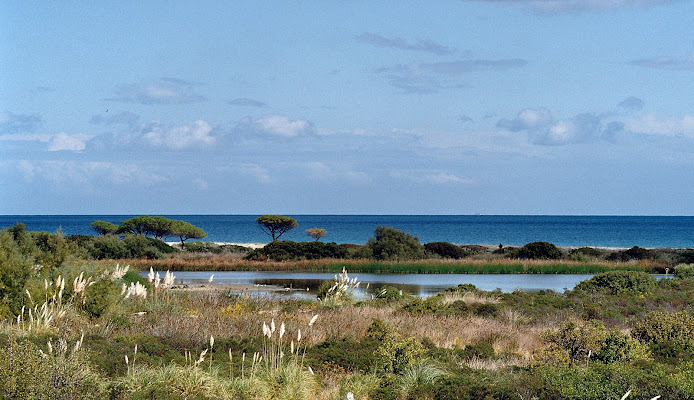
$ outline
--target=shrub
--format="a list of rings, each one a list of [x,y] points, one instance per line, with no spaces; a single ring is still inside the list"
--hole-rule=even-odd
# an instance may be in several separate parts
[[[394,328],[386,323],[380,319],[374,318],[366,333],[366,337],[375,340],[379,341],[383,341],[394,340],[396,337],[396,333]]]
[[[424,347],[413,337],[402,340],[390,340],[382,342],[375,353],[377,359],[380,367],[383,371],[398,374],[403,372],[419,361],[424,354]]]
[[[403,296],[402,290],[400,290],[392,286],[384,286],[375,290],[375,297],[379,299],[385,299],[389,300],[398,299],[402,298]]]
[[[253,250],[247,254],[246,259],[256,260],[261,259],[270,259],[278,261],[306,259],[320,259],[327,258],[340,259],[345,258],[347,251],[335,243],[311,242],[274,241],[259,249]]]
[[[638,343],[633,339],[618,330],[611,330],[608,335],[604,340],[599,351],[594,356],[595,359],[607,364],[617,362],[624,362],[646,357],[647,351]]]
[[[432,254],[438,255],[443,258],[447,258],[458,259],[463,258],[469,255],[469,253],[461,247],[447,242],[432,242],[424,245],[426,251]]]
[[[106,310],[118,300],[119,292],[115,284],[109,280],[100,280],[87,287],[82,308],[89,316],[97,318],[101,316]]]
[[[308,350],[306,357],[315,360],[317,364],[324,364],[331,363],[339,366],[348,371],[371,371],[374,367],[374,362],[373,355],[380,344],[377,340],[370,339],[359,341],[349,338],[343,338],[334,340],[327,340]]]
[[[23,255],[20,248],[9,231],[4,230],[0,232],[0,319],[10,316],[18,315],[24,302],[24,292],[27,282],[34,272],[33,264],[31,259]]]
[[[647,273],[639,271],[632,271],[617,270],[601,273],[596,275],[590,279],[579,283],[574,290],[589,292],[599,292],[606,291],[612,294],[619,294],[627,292],[642,293],[651,291],[656,285],[657,281]]]
[[[580,254],[586,256],[590,258],[599,258],[603,256],[604,252],[598,249],[590,247],[581,247],[579,248],[573,249],[569,251],[569,255],[575,255]]]
[[[634,338],[648,344],[655,345],[654,352],[660,347],[662,355],[667,355],[666,348],[673,348],[677,354],[681,351],[687,353],[694,351],[694,317],[685,311],[674,313],[658,310],[650,313],[641,321],[636,323],[631,332]]]
[[[542,338],[549,343],[550,350],[560,352],[565,352],[567,358],[572,363],[588,359],[591,354],[597,353],[601,349],[608,334],[604,326],[601,322],[594,320],[584,324],[579,324],[574,321],[569,321],[557,331],[546,331],[541,334]]]
[[[674,267],[674,271],[675,277],[682,279],[689,279],[694,278],[694,264],[680,264]]]
[[[474,344],[470,344],[466,345],[461,354],[464,357],[468,360],[474,358],[485,359],[489,359],[494,358],[495,354],[494,349],[490,343],[484,342]]]
[[[92,239],[89,245],[89,251],[92,258],[97,259],[122,259],[131,257],[131,253],[121,239],[115,235],[103,235]]]
[[[100,399],[108,397],[101,379],[92,369],[80,352],[62,341],[58,344],[54,344],[55,350],[43,355],[37,346],[28,341],[17,342],[16,338],[10,338],[9,344],[4,350],[3,355],[0,359],[0,398],[19,399]]]
[[[516,250],[509,252],[509,258],[532,259],[558,259],[562,257],[562,252],[553,244],[546,242],[533,242],[527,244]]]
[[[66,261],[68,257],[76,252],[76,248],[73,244],[66,240],[63,234],[59,230],[55,233],[41,232],[31,232],[29,233],[35,244],[38,251],[34,256],[36,263],[46,266],[52,269],[59,268]]]
[[[651,250],[646,249],[636,246],[635,246],[625,250],[619,251],[608,255],[607,259],[611,261],[620,261],[624,262],[632,260],[639,260],[648,259],[652,257],[653,253]]]
[[[424,257],[424,248],[419,242],[418,238],[397,229],[389,227],[380,226],[375,229],[374,236],[367,241],[366,247],[370,248],[374,258],[384,260],[420,259]]]

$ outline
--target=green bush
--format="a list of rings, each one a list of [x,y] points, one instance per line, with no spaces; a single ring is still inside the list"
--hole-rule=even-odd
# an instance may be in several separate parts
[[[579,248],[573,249],[569,251],[569,255],[579,255],[577,254],[583,255],[590,258],[601,258],[605,253],[605,252],[595,248],[589,247],[581,247]]]
[[[674,271],[675,277],[682,279],[689,279],[694,278],[694,264],[680,264],[674,267]]]
[[[510,258],[527,259],[558,259],[562,257],[562,253],[554,244],[546,242],[533,242],[525,245],[518,249],[509,252],[508,255]]]
[[[447,258],[458,259],[466,257],[470,254],[466,250],[461,247],[451,243],[445,242],[431,242],[424,245],[426,251],[432,254],[437,255],[443,258]]]
[[[382,319],[374,318],[366,333],[366,337],[380,342],[394,340],[397,336],[394,328],[381,320]]]
[[[35,262],[51,269],[59,268],[68,258],[76,252],[76,246],[69,242],[60,231],[55,233],[41,232],[30,232],[30,236],[34,242],[38,251],[34,256]]]
[[[635,271],[616,270],[602,273],[596,275],[590,279],[579,283],[574,289],[574,291],[595,292],[602,292],[606,291],[612,294],[618,294],[630,292],[635,293],[644,293],[652,291],[655,287],[657,282],[654,278],[645,272]]]
[[[579,324],[573,321],[569,321],[556,331],[551,330],[543,332],[541,336],[544,340],[548,342],[550,351],[564,352],[571,363],[574,363],[588,359],[593,354],[598,353],[601,349],[608,334],[604,326],[601,322],[593,320],[583,324]]]
[[[115,304],[119,297],[119,293],[118,289],[114,283],[107,279],[105,280],[100,280],[91,285],[86,288],[86,294],[84,298],[84,303],[82,304],[82,308],[89,316],[97,318],[101,316],[108,308]]]
[[[261,248],[253,250],[246,255],[246,259],[255,260],[269,259],[278,261],[308,259],[322,259],[326,258],[339,259],[345,258],[347,253],[345,249],[333,242],[329,243],[317,242],[316,241],[310,242],[274,241]]]
[[[653,251],[636,246],[634,246],[628,249],[612,253],[606,258],[611,261],[619,261],[626,262],[632,260],[640,260],[652,258],[653,254]]]
[[[424,349],[420,342],[415,337],[411,337],[403,340],[391,340],[383,341],[374,354],[378,362],[379,368],[386,372],[391,372],[397,374],[401,373],[415,364],[424,356]]]
[[[388,300],[399,299],[403,297],[402,291],[392,286],[383,286],[375,290],[376,295],[374,296],[379,299],[386,299]]]
[[[424,257],[425,253],[424,248],[420,243],[418,238],[399,230],[389,227],[380,226],[375,229],[374,236],[368,240],[366,245],[371,251],[373,257],[382,260],[395,260],[420,259]]]
[[[131,257],[131,253],[122,240],[117,235],[100,235],[102,236],[92,238],[91,242],[85,242],[84,246],[88,246],[89,251],[92,258],[100,260],[103,259],[123,259]]]
[[[8,346],[4,350],[3,355],[0,359],[0,399],[102,399],[108,397],[101,377],[91,369],[89,364],[83,356],[81,351],[74,351],[72,345],[64,348],[59,344],[54,343],[55,351],[49,352],[46,348],[46,355],[42,354],[37,346],[27,340],[19,342],[14,338],[10,338]]]
[[[462,351],[461,355],[465,358],[469,360],[474,358],[485,359],[490,359],[495,357],[495,351],[493,347],[490,343],[484,342],[473,344],[467,344]]]
[[[636,339],[651,345],[654,353],[665,357],[677,357],[683,355],[691,356],[694,351],[694,317],[685,311],[674,313],[658,310],[650,313],[642,320],[636,323],[631,332],[632,336]]]
[[[9,230],[2,230],[0,233],[0,319],[19,314],[24,302],[25,297],[24,293],[27,282],[34,274],[33,261],[30,257],[23,255],[20,247]]]

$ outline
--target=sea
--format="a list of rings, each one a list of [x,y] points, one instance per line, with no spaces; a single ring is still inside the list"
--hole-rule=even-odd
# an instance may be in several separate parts
[[[458,244],[511,245],[517,246],[536,241],[546,241],[559,246],[626,247],[638,246],[653,247],[694,248],[694,216],[559,216],[537,215],[292,215],[300,225],[281,236],[279,240],[306,241],[313,240],[304,233],[306,229],[315,227],[327,229],[327,236],[320,240],[327,242],[364,244],[374,233],[376,226],[387,226],[396,228],[418,237],[421,243],[444,241]],[[183,220],[202,228],[208,234],[204,241],[235,243],[268,243],[270,238],[254,220],[260,215],[163,215],[168,218]],[[118,224],[134,215],[0,215],[0,228],[10,227],[21,221],[29,230],[55,232],[60,229],[64,235],[97,235],[90,226],[91,221],[101,220]]]

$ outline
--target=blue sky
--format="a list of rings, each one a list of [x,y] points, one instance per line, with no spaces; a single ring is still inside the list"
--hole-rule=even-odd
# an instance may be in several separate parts
[[[0,214],[262,214],[553,214],[694,215],[694,2],[670,0],[473,0],[421,2],[324,1],[142,2],[33,2],[0,0]]]

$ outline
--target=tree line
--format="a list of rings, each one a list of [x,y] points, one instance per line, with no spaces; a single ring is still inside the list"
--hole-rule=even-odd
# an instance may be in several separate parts
[[[123,221],[118,225],[106,221],[98,220],[93,222],[89,225],[100,235],[116,235],[139,234],[146,236],[150,235],[156,239],[164,240],[169,237],[178,237],[183,248],[185,240],[192,239],[200,239],[208,236],[203,229],[185,221],[171,219],[159,216],[138,216]]]

